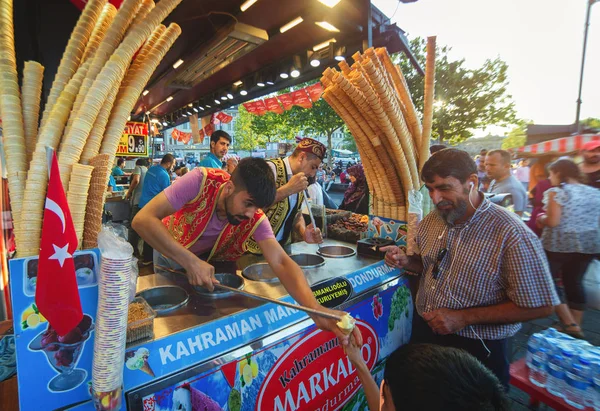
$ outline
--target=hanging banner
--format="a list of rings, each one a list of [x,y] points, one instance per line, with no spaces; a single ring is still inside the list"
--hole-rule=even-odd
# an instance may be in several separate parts
[[[214,124],[210,123],[212,124],[209,124],[203,128],[203,133],[204,131],[205,136],[210,138],[213,133],[214,133],[215,129]]]
[[[202,130],[201,130],[204,134],[205,137],[210,137],[215,130],[214,124],[218,124],[218,120],[216,118],[215,114],[210,114],[212,115],[208,115],[201,118],[201,124]]]
[[[181,142],[184,144],[188,144],[192,136],[192,133],[184,133],[182,137]]]
[[[185,141],[183,140],[187,139],[188,143],[192,135],[190,134],[192,133],[186,133],[174,128],[171,134],[172,138],[176,141]]]
[[[277,97],[283,106],[283,107],[286,111],[291,109],[294,104],[293,102],[293,98],[291,97],[290,93],[286,93],[288,94],[284,94]]]
[[[255,102],[249,102],[247,103],[243,103],[244,108],[248,111],[248,113],[255,115],[257,115],[257,110]]]
[[[204,136],[204,132],[200,133],[198,116],[197,114],[193,114],[190,118],[190,123],[192,134],[193,144],[197,144],[201,143]]]
[[[303,108],[312,108],[312,102],[304,88],[300,90],[294,91],[290,93],[290,94],[292,98],[293,104]]]
[[[232,121],[233,117],[229,115],[224,112],[220,112],[216,114],[216,119],[225,124],[229,123]]]
[[[256,102],[255,100],[256,114],[260,116],[261,116],[265,114],[267,112],[267,108],[263,100],[257,100]]]
[[[273,112],[278,114],[282,114],[284,110],[289,110],[295,105],[304,108],[312,108],[312,103],[319,100],[324,91],[322,84],[319,82],[299,90],[262,100],[258,100],[251,102],[243,103],[243,105],[250,114],[261,116],[267,112]]]
[[[148,156],[148,127],[147,123],[135,122],[127,122],[125,128],[118,145],[116,156],[125,156],[123,157],[131,156],[144,157]]]
[[[79,10],[83,10],[88,1],[89,0],[71,0],[71,1]],[[113,4],[118,10],[119,8],[123,2],[123,0],[109,0],[109,3]]]
[[[310,86],[307,86],[305,89],[308,94],[309,95],[312,102],[316,102],[320,98],[324,91],[321,83],[319,82],[318,82]]]
[[[277,114],[282,114],[284,111],[276,97],[271,97],[273,98],[266,98],[264,101],[267,111],[276,113]]]

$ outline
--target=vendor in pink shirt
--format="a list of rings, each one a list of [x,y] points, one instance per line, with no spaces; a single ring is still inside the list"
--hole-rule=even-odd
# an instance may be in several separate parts
[[[318,304],[300,268],[285,252],[274,236],[270,223],[261,209],[270,206],[275,200],[276,188],[273,174],[266,161],[258,158],[246,158],[240,161],[231,176],[223,170],[200,167],[191,171],[151,200],[134,218],[132,225],[138,234],[154,248],[154,264],[185,271],[191,285],[206,287],[212,291],[217,281],[214,276],[215,270],[209,261],[234,261],[246,252],[245,242],[251,237],[255,240],[272,269],[291,296],[299,303],[308,307],[341,315],[345,313],[327,309]],[[349,340],[336,325],[336,321],[316,316],[311,316],[319,328],[335,332],[345,346]]]

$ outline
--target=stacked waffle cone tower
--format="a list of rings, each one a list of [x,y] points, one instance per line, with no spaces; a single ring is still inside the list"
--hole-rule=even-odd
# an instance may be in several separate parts
[[[325,88],[323,97],[344,121],[355,139],[363,164],[372,200],[371,214],[403,221],[407,221],[408,193],[412,190],[418,190],[420,186],[420,171],[429,154],[433,106],[435,51],[435,37],[428,37],[423,120],[422,124],[400,68],[394,64],[385,48],[367,49],[364,54],[358,53],[353,54],[354,63],[350,67],[346,61],[339,62],[339,70],[329,68],[324,71],[321,81]]]
[[[109,174],[122,133],[131,112],[155,69],[181,33],[180,27],[173,23],[166,27],[161,23],[182,0],[161,0],[156,6],[153,0],[125,0],[118,10],[106,0],[88,0],[74,29],[61,60],[42,114],[40,112],[44,67],[37,62],[25,61],[20,88],[14,48],[13,0],[0,0],[0,112],[3,122],[3,143],[7,162],[8,180],[18,256],[25,257],[39,254],[39,250],[44,204],[48,179],[46,147],[57,150],[60,171],[80,245],[86,248],[96,247]]]

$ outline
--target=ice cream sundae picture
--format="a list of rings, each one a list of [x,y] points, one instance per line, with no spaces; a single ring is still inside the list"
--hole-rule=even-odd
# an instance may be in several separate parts
[[[130,351],[125,354],[125,364],[128,369],[133,370],[140,370],[152,377],[156,377],[148,361],[150,354],[149,350],[143,347],[142,347],[135,351]]]
[[[87,376],[87,372],[83,369],[79,369],[75,368],[77,364],[84,347],[85,342],[88,340],[94,327],[92,319],[89,315],[85,314],[78,325],[65,335],[59,336],[49,323],[46,330],[39,334],[30,342],[29,347],[30,351],[42,351],[46,356],[49,363],[59,374],[50,380],[48,384],[49,391],[60,392],[70,390],[76,388],[84,381]]]

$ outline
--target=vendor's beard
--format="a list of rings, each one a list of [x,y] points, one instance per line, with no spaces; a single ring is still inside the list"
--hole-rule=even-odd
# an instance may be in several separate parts
[[[466,213],[468,208],[467,202],[464,200],[458,200],[456,205],[449,201],[441,200],[436,206],[436,211],[447,223],[452,224],[456,221],[463,217]],[[449,210],[441,210],[437,207],[443,206],[447,206],[449,205],[453,206],[453,208]]]
[[[228,197],[225,201],[224,206],[228,222],[232,225],[237,225],[241,224],[244,220],[249,220],[247,219],[249,218],[244,215],[236,215],[229,213],[230,205],[233,201],[233,197]]]

